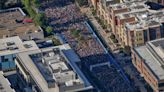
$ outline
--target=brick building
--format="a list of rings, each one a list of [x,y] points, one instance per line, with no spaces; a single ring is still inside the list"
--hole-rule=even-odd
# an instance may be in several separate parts
[[[164,66],[163,68],[164,64],[164,38],[156,40],[154,40],[149,42],[144,46],[137,47],[132,50],[132,61],[134,65],[144,78],[149,85],[151,86],[154,91],[155,92],[163,92],[164,90]]]

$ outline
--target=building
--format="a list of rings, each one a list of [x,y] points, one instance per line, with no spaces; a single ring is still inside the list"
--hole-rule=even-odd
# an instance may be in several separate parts
[[[159,11],[152,11],[145,9],[143,10],[137,11],[134,13],[127,13],[118,15],[117,18],[118,21],[116,22],[118,23],[116,27],[117,34],[116,32],[116,34],[120,42],[124,45],[133,47],[135,46],[139,46],[143,45],[148,41],[149,41],[164,37],[164,12],[163,10]]]
[[[162,5],[164,1],[164,0],[147,0],[148,2],[152,2],[157,3]],[[120,0],[123,2],[136,1],[138,0]]]
[[[0,39],[0,69],[4,71],[6,70],[15,69],[15,64],[14,60],[16,56],[14,55],[17,53],[29,51],[33,50],[37,50],[38,48],[34,41],[23,41],[17,36],[13,36],[15,37],[10,37],[2,39]]]
[[[105,0],[101,0],[101,2],[98,2],[97,7],[97,13],[98,17],[102,19],[102,21],[103,19],[106,25],[107,23],[107,26],[112,28],[113,33],[116,34],[117,17],[116,15],[125,13],[129,12],[133,12],[138,10],[141,9],[145,9],[143,8],[147,9],[149,8],[148,6],[144,5],[145,1],[146,0],[138,0],[130,1],[126,2],[126,1],[123,2],[122,0],[121,4],[119,0],[113,0],[115,1],[111,0],[107,1]],[[138,9],[136,6],[138,6],[136,5],[143,6]],[[133,20],[135,19],[131,19],[131,21]]]
[[[164,0],[148,0],[151,2],[157,3],[161,5],[164,5]]]
[[[3,75],[3,73],[4,72],[0,71],[0,92],[17,92],[15,90],[11,88],[11,85],[9,81],[8,82],[8,78],[7,80]]]
[[[159,10],[157,11],[148,9],[151,8],[145,4],[146,2],[146,0],[133,0],[129,1],[125,0],[121,1],[121,3],[118,1],[109,1],[103,0],[97,3],[97,14],[99,18],[103,20],[106,25],[112,29],[112,31],[115,36],[123,46],[128,46],[132,47],[136,46],[140,46],[144,44],[148,41],[150,41],[158,38],[162,38],[164,35],[163,36],[164,30],[163,31],[164,25],[163,27],[164,20],[164,10]]]
[[[164,38],[155,40],[149,42],[144,46],[137,47],[132,50],[132,61],[137,70],[141,73],[141,76],[143,76],[147,83],[151,86],[154,91],[155,92],[163,92],[164,90],[164,66],[163,68],[164,64]]]
[[[33,40],[42,39],[44,38],[43,30],[39,27],[35,26],[35,25],[32,20],[27,17],[26,16],[26,15],[22,10],[21,8],[9,8],[11,9],[1,10],[0,11],[0,39],[3,38],[15,36],[19,36],[22,40],[28,40],[35,39]]]
[[[26,80],[25,81],[24,85],[28,88],[35,92],[75,92],[79,91],[92,90],[93,88],[92,86],[83,74],[80,69],[77,63],[80,62],[80,59],[70,47],[68,44],[64,44],[64,45],[52,47],[48,48],[25,52],[19,53],[16,55],[16,59],[17,71],[19,73],[20,79]]]

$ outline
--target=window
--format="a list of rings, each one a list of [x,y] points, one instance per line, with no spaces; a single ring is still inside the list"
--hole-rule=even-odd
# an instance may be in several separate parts
[[[159,83],[158,87],[159,86],[160,87],[164,87],[164,83]]]
[[[1,60],[3,63],[4,59],[4,56],[1,56]]]
[[[162,38],[163,36],[164,38],[164,22],[161,27],[160,33]]]
[[[142,36],[142,33],[139,33],[139,36]]]
[[[156,29],[154,28],[150,28],[149,30],[149,34],[150,40],[155,40],[156,38]]]
[[[6,58],[1,61],[3,62],[8,62],[9,60],[10,59]]]
[[[163,92],[164,90],[159,90],[159,92]]]
[[[162,3],[162,0],[158,0],[158,3]]]
[[[144,42],[147,42],[148,40],[147,34],[147,30],[144,30],[144,34],[143,32],[144,36]]]
[[[15,60],[14,56],[13,58],[13,62]]]

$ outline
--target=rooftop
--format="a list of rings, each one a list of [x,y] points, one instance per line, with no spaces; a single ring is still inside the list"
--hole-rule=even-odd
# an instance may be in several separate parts
[[[141,30],[146,29],[152,27],[159,27],[163,22],[164,24],[164,11],[163,13],[164,10],[154,11],[148,10],[145,10],[141,11],[133,13],[129,13],[129,15],[132,15],[136,17],[136,23],[135,24],[133,23],[126,23],[126,28],[132,30]]]
[[[108,7],[109,11],[112,11],[109,9],[118,10],[118,12],[115,12],[115,13],[117,17],[117,18],[122,19],[135,18],[135,23],[131,23],[131,21],[128,23],[127,21],[125,25],[126,27],[124,28],[131,30],[141,30],[146,29],[150,27],[156,27],[161,25],[161,23],[164,23],[164,10],[157,10],[159,11],[152,10],[149,8],[151,7],[145,4],[147,0],[124,0],[120,3],[111,3],[112,0],[110,1],[105,1],[109,3],[107,7]],[[126,11],[124,10],[121,9],[126,9]]]
[[[20,59],[21,62],[27,70],[34,80],[40,89],[44,92],[58,92],[59,90],[72,91],[78,91],[90,88],[93,88],[80,70],[76,64],[76,62],[79,62],[80,60],[73,50],[72,50],[68,44],[66,44],[64,45],[47,48],[44,48],[44,49],[26,52],[20,53],[16,56]],[[70,55],[75,58],[75,59],[70,58]],[[61,85],[57,87],[56,86],[56,85]]]
[[[10,82],[3,76],[3,72],[1,71],[0,71],[0,92],[14,92],[16,91],[9,86],[11,85]]]
[[[14,54],[25,51],[34,50],[38,49],[38,48],[34,41],[24,41],[24,42],[17,36],[13,36],[15,37],[3,38],[5,39],[0,39],[0,56],[2,56],[10,54]]]
[[[146,0],[135,0],[137,1],[124,2],[120,3],[112,4],[108,7],[110,7],[115,10],[123,9],[128,8],[129,10],[127,11],[130,11],[140,9],[147,7],[148,7],[148,6],[144,4]]]
[[[163,68],[164,64],[164,43],[163,45],[164,41],[164,38],[160,39],[159,39],[152,41],[148,42],[146,46],[136,47],[135,49],[140,56],[145,60],[145,64],[150,68],[157,78],[161,80],[164,79],[164,66]]]
[[[22,8],[12,8],[10,9],[4,10],[0,10],[0,38],[6,37],[17,36],[17,35],[19,36],[23,34],[27,34],[35,32],[39,32],[40,30],[41,29],[33,24],[35,23],[30,23],[23,21],[26,20],[31,20],[27,18],[25,13],[20,9]]]

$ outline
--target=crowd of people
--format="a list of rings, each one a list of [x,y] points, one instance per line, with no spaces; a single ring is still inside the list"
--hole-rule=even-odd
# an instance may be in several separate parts
[[[86,57],[94,55],[101,54],[105,53],[104,50],[98,42],[92,35],[93,34],[88,34],[88,36],[84,35],[81,36],[84,36],[84,40],[80,40],[79,42],[79,40],[72,37],[70,33],[70,31],[68,31],[63,33],[67,39],[68,43],[74,48],[81,58],[84,57]],[[82,35],[82,32],[81,33]]]
[[[101,85],[103,85],[103,87],[107,90],[105,91],[112,92],[135,92],[135,90],[129,87],[125,81],[123,79],[118,73],[117,70],[112,66],[114,65],[110,65],[110,67],[107,65],[103,65],[105,66],[94,67],[92,70],[92,71],[99,80],[101,80]]]
[[[65,6],[62,5],[64,4],[55,6],[56,4],[53,5],[53,8],[51,5],[48,7],[44,9],[47,17],[48,17],[50,25],[49,23],[49,25],[53,27],[55,33],[56,32],[62,34],[67,41],[70,45],[76,52],[80,57],[82,61],[88,68],[92,65],[100,63],[109,62],[109,60],[108,56],[105,52],[103,48],[97,40],[96,38],[86,25],[85,22],[87,20],[79,11],[78,7],[73,3],[69,2],[69,0],[67,0]],[[115,70],[113,66],[109,67],[97,67],[92,71],[94,75],[95,76],[99,79],[98,80],[104,84],[105,89],[110,89],[114,91],[112,92],[130,92],[128,88],[127,89],[127,85],[123,79],[119,74],[116,69]],[[71,29],[81,30],[80,31],[80,37],[81,35],[84,39],[83,40],[79,40],[78,38],[72,36],[71,33]],[[61,0],[55,0],[56,2]],[[44,4],[47,5],[49,4]],[[63,7],[58,7],[61,6]]]
[[[45,9],[46,16],[48,17],[50,25],[51,26],[54,28],[54,32],[58,32],[64,35],[64,36],[67,40],[68,43],[70,43],[70,45],[74,47],[75,51],[76,50],[80,57],[86,57],[92,55],[104,53],[104,51],[100,44],[98,42],[94,37],[92,34],[83,34],[84,33],[88,32],[89,33],[89,29],[87,27],[84,22],[85,22],[86,18],[80,13],[78,7],[73,3],[71,3],[67,5],[62,7],[59,7],[59,5],[55,7],[55,6],[48,8]],[[70,33],[71,29],[77,29],[81,31],[81,35],[82,33],[84,37],[86,39],[88,39],[81,43],[78,39],[72,37]],[[56,0],[56,2],[59,1],[61,0]],[[69,2],[68,0],[67,2]]]
[[[77,8],[75,4],[71,4],[63,7],[52,7],[45,9],[45,13],[49,20],[50,26],[52,26],[53,27],[55,31],[59,31],[59,32],[64,30],[68,30],[72,28],[72,27],[76,27],[80,28],[81,27],[79,26],[84,27],[79,24],[85,20],[85,17],[80,13],[78,8]]]

